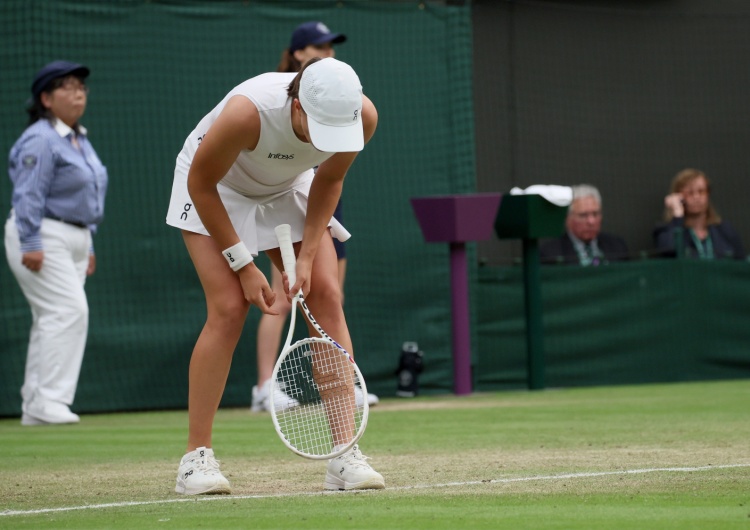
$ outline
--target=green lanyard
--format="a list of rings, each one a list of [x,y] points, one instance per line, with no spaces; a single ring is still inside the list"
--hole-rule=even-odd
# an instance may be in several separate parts
[[[695,233],[693,229],[689,229],[690,234],[695,245],[700,259],[714,259],[714,255],[713,246],[710,234],[709,232],[704,242],[702,242]]]

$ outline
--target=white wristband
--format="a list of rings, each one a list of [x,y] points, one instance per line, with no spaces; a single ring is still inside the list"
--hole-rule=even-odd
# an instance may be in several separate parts
[[[224,250],[223,254],[229,265],[235,272],[253,261],[253,258],[250,252],[242,241],[241,241],[236,244]]]

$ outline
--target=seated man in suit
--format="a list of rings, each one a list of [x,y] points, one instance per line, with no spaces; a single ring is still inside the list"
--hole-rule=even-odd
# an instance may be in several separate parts
[[[566,233],[558,238],[546,242],[540,246],[540,258],[542,263],[578,264],[582,266],[594,266],[614,261],[628,260],[628,249],[624,240],[618,236],[601,232],[602,214],[602,200],[598,189],[590,185],[573,186],[573,198],[569,207],[566,223]]]

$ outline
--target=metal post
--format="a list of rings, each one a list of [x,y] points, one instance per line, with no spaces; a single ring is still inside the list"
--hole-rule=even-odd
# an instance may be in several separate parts
[[[452,302],[452,334],[454,381],[454,394],[459,395],[466,395],[472,392],[471,365],[470,322],[468,286],[468,274],[465,242],[450,242],[450,249],[451,288]]]

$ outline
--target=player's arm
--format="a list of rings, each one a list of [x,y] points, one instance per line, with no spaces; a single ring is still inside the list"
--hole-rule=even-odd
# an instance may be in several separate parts
[[[235,96],[229,100],[217,119],[204,136],[194,156],[188,175],[188,190],[197,212],[204,226],[221,249],[229,248],[240,241],[217,191],[217,184],[226,174],[243,149],[254,149],[260,135],[260,120],[257,109],[250,100],[242,96]]]
[[[359,152],[339,152],[320,164],[317,170],[311,186],[302,243],[297,261],[297,286],[289,292],[295,292],[301,287],[305,295],[309,289],[309,273],[320,241],[334,212],[340,198],[345,176]],[[375,132],[377,126],[378,116],[375,106],[367,97],[363,96],[362,118],[365,145],[371,139]]]
[[[242,96],[235,96],[229,100],[217,119],[206,133],[194,156],[188,175],[188,190],[197,212],[203,224],[220,249],[226,249],[235,245],[240,241],[218,192],[217,185],[234,163],[242,150],[255,148],[260,134],[260,120],[256,106],[248,99]],[[251,262],[237,271],[242,286],[245,299],[258,307],[265,313],[278,314],[270,309],[275,300],[275,295],[262,272]]]

